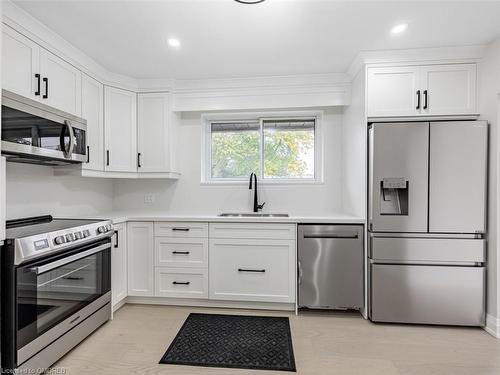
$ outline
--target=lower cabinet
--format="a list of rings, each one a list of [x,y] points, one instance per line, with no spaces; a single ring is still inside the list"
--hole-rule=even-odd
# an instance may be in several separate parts
[[[153,273],[154,263],[154,249],[153,222],[129,222],[127,227],[128,249],[127,247],[128,265],[128,296],[143,296],[148,297],[154,295],[154,277]]]
[[[127,228],[126,223],[114,224],[115,234],[112,241],[111,254],[111,273],[112,305],[114,306],[124,299],[127,295]]]
[[[221,301],[291,303],[296,301],[296,224],[226,223],[201,223],[129,222],[126,228],[127,244],[127,295],[139,297],[156,297],[217,300]],[[112,281],[119,286],[121,281]]]
[[[283,240],[237,239],[210,239],[209,252],[209,277],[210,281],[209,298],[217,300],[292,303],[296,301],[296,239]]]
[[[208,298],[208,273],[206,269],[188,268],[175,268],[157,267],[155,270],[155,295],[159,297],[192,298]]]

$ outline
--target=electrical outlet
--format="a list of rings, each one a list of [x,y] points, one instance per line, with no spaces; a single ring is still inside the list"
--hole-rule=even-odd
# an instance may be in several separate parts
[[[149,204],[153,203],[155,199],[155,198],[154,194],[148,193],[150,194],[145,194],[144,197],[144,203]]]

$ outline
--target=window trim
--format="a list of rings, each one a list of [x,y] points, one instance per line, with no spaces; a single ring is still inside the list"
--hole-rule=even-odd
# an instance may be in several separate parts
[[[315,178],[274,178],[276,179],[263,178],[263,159],[261,156],[261,176],[258,176],[259,180],[259,184],[270,185],[301,185],[324,184],[323,153],[323,134],[322,130],[323,124],[324,111],[278,111],[274,112],[248,112],[226,113],[217,113],[203,114],[201,117],[202,122],[201,185],[244,185],[248,184],[248,177],[240,178],[211,178],[211,123],[216,122],[221,123],[258,121],[262,132],[263,120],[269,120],[307,118],[315,118]],[[262,149],[264,140],[261,136],[260,145],[260,154],[262,157]]]

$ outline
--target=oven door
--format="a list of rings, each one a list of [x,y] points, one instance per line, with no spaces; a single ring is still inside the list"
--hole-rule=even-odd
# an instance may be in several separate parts
[[[17,294],[16,298],[17,320],[17,364],[19,365],[109,302],[110,298],[110,239],[97,243],[86,245],[67,253],[41,261],[17,267]]]

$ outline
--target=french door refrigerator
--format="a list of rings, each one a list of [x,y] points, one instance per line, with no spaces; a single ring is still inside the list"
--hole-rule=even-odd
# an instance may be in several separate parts
[[[487,148],[488,127],[485,121],[374,123],[369,128],[369,195],[368,199],[369,259],[369,314],[372,321],[410,323],[465,325],[484,325],[485,318],[486,206]]]

